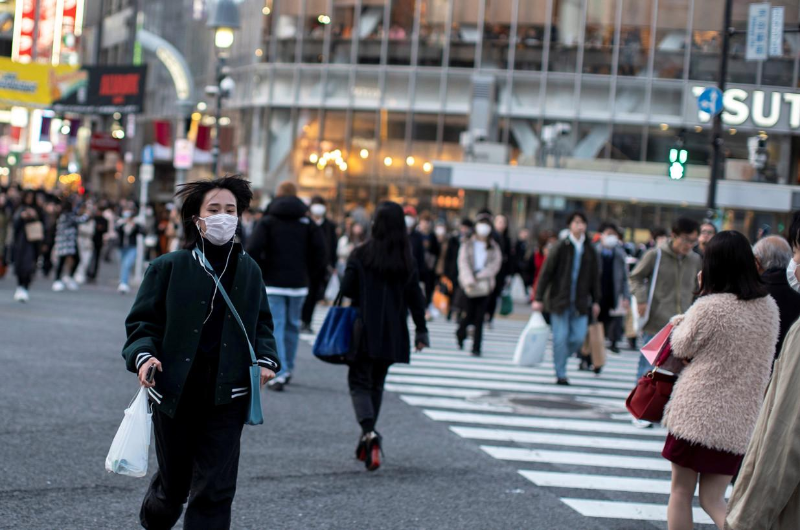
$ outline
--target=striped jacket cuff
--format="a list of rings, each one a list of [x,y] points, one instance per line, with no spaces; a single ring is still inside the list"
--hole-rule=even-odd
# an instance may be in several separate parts
[[[137,355],[136,360],[136,366],[138,370],[142,365],[145,362],[150,358],[154,356],[151,353],[147,352],[142,352]]]
[[[262,358],[264,359],[257,359],[257,364],[260,366],[270,369],[274,369],[278,367],[278,364],[270,359],[266,358]]]

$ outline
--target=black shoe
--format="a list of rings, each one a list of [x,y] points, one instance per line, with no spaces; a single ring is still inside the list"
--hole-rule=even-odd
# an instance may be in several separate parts
[[[459,351],[464,349],[464,343],[465,339],[457,336],[457,341]]]
[[[557,385],[564,386],[570,386],[568,379],[564,378],[558,378],[556,382]]]
[[[609,351],[614,354],[619,355],[620,353],[620,349],[614,344],[609,347]]]
[[[272,380],[275,381],[270,384],[268,384],[268,389],[274,391],[279,392],[284,390],[285,383],[284,383],[280,381],[276,381]]]
[[[381,465],[382,454],[383,454],[381,446],[382,438],[375,430],[365,435],[367,447],[366,453],[365,466],[368,471],[376,471]]]
[[[355,454],[356,459],[360,461],[365,462],[367,458],[367,434],[363,434],[360,438],[356,449]]]
[[[637,350],[637,340],[636,338],[632,338],[630,339],[629,340],[629,345],[631,350]]]
[[[580,364],[579,366],[579,370],[582,371],[588,371],[592,368],[590,364],[587,360],[583,359]]]
[[[602,370],[602,367],[595,367],[594,369],[594,373],[599,376]]]
[[[291,382],[292,376],[291,372],[290,374],[289,374],[285,376],[283,384],[286,385],[287,385]]]
[[[300,328],[300,332],[303,333],[313,334],[313,330],[310,323],[307,324],[303,323]]]
[[[481,351],[479,350],[473,350],[471,353],[472,356],[475,357],[480,357],[481,355]]]

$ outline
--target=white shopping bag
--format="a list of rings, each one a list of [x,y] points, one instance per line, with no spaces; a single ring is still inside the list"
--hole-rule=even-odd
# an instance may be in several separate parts
[[[511,293],[512,300],[516,303],[525,303],[529,302],[529,297],[525,290],[525,286],[522,278],[518,275],[514,275],[514,276],[511,282]]]
[[[141,387],[131,404],[124,412],[124,418],[113,440],[105,462],[105,468],[108,472],[135,477],[142,477],[146,475],[148,466],[148,457],[152,424],[151,419],[152,415],[149,405],[147,388]]]
[[[522,366],[534,366],[540,364],[543,360],[549,336],[550,330],[542,315],[538,312],[534,312],[519,338],[516,348],[513,360],[514,364]]]
[[[337,273],[332,274],[324,293],[324,299],[328,302],[334,302],[339,294],[340,287],[340,283],[339,278]]]

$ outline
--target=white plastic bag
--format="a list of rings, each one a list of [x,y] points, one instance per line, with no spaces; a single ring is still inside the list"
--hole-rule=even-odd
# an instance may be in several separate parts
[[[152,424],[151,420],[152,414],[149,407],[147,389],[142,386],[130,405],[124,412],[124,417],[112,443],[105,462],[105,468],[108,472],[135,477],[144,477],[147,473],[149,448]]]
[[[534,312],[519,338],[516,348],[513,361],[515,365],[526,366],[534,366],[540,364],[544,358],[546,348],[549,337],[550,330],[541,313]]]
[[[330,279],[325,290],[324,297],[326,301],[330,302],[334,302],[339,293],[340,287],[340,283],[339,278],[337,273],[332,274]]]
[[[516,303],[526,303],[530,301],[527,293],[526,292],[524,283],[520,275],[515,275],[511,281],[511,293],[512,300]]]

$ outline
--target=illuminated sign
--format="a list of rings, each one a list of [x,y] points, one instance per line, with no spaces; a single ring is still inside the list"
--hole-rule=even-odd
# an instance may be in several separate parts
[[[753,90],[749,91],[741,88],[729,88],[724,93],[722,119],[723,123],[732,127],[750,127],[763,130],[768,129],[791,132],[800,131],[800,93],[763,90]],[[709,113],[698,111],[697,99],[707,88],[703,86],[693,86],[691,91],[694,98],[689,98],[685,115],[688,121],[710,122],[712,117]]]

